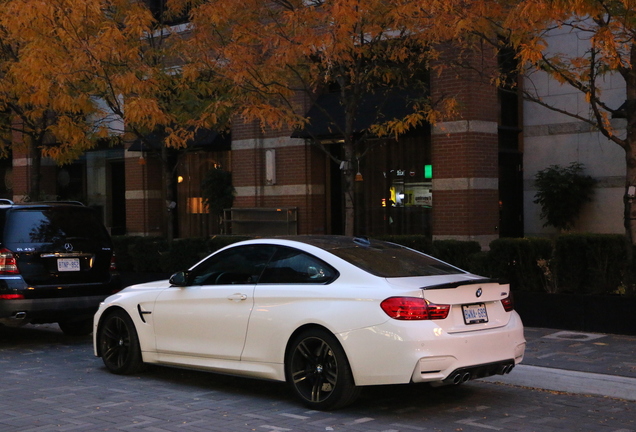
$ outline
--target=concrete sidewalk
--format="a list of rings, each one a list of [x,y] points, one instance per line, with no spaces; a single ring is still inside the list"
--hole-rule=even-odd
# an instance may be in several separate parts
[[[488,378],[490,381],[513,385],[556,391],[612,397],[628,400],[636,401],[636,336],[615,335],[535,328],[526,328],[527,347],[523,362],[508,375]]]

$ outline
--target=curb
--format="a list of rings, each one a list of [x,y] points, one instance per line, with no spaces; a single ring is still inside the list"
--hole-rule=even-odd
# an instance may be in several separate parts
[[[498,375],[483,379],[487,381],[546,390],[611,397],[627,400],[636,401],[636,378],[591,373],[525,365],[517,365],[510,374],[503,376]]]

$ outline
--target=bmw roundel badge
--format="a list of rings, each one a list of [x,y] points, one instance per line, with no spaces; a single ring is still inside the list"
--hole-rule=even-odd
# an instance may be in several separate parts
[[[476,296],[477,298],[481,297],[482,293],[482,288],[478,288],[478,290],[476,292]]]

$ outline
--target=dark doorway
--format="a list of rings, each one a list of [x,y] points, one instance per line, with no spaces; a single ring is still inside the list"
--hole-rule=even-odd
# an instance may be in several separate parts
[[[111,220],[111,235],[122,235],[126,233],[126,210],[125,187],[125,165],[124,161],[110,161],[110,198]]]
[[[500,151],[499,156],[499,181],[500,237],[523,237],[523,182],[522,159],[522,153],[515,151]]]

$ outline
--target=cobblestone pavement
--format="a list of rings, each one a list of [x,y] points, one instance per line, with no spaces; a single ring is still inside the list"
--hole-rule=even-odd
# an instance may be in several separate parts
[[[119,376],[108,373],[99,359],[93,357],[90,337],[75,338],[65,337],[56,326],[29,326],[19,329],[0,328],[0,398],[2,405],[0,432],[99,431],[143,431],[152,432],[175,431],[299,431],[303,432],[334,431],[401,432],[426,431],[594,431],[621,432],[636,431],[636,402],[553,391],[542,391],[521,387],[476,381],[459,386],[433,389],[423,386],[395,386],[366,388],[357,404],[335,412],[310,411],[298,404],[284,384],[229,377],[209,373],[154,367],[139,375]],[[542,366],[577,367],[581,370],[614,372],[634,376],[634,349],[636,338],[607,335],[590,339],[570,331],[569,339],[557,330],[527,329],[528,343],[527,363]]]

